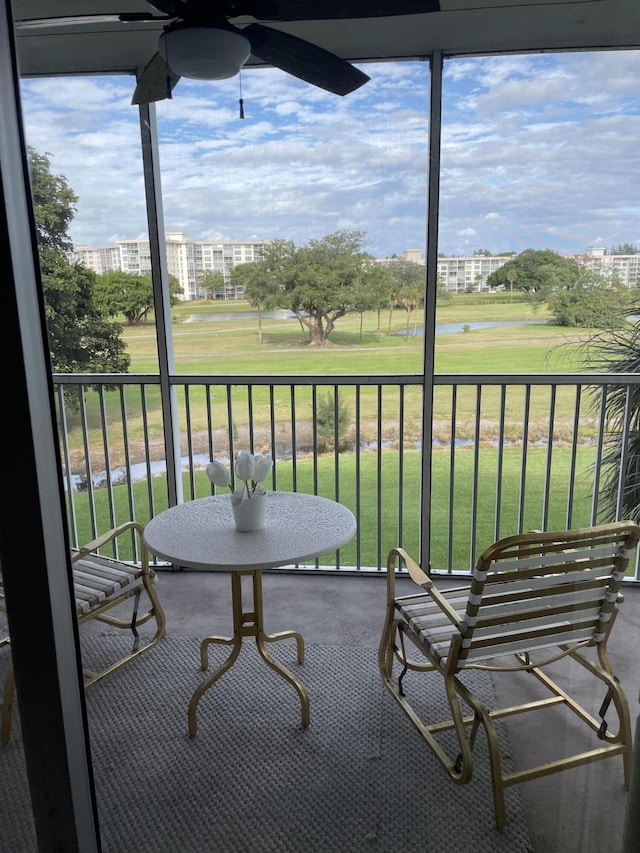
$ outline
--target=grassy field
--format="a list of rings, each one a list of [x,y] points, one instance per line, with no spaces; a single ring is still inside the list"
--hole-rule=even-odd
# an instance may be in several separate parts
[[[259,344],[257,323],[244,303],[188,304],[174,307],[172,324],[177,374],[203,374],[211,384],[208,397],[204,385],[176,388],[181,434],[193,440],[181,450],[206,453],[213,429],[217,454],[223,453],[229,430],[229,397],[231,393],[236,450],[246,446],[248,423],[253,422],[255,446],[266,451],[273,441],[268,429],[272,412],[277,426],[277,488],[317,492],[341,500],[367,521],[360,526],[361,539],[342,550],[342,565],[378,565],[392,545],[402,542],[414,553],[418,550],[422,398],[421,384],[406,386],[402,395],[393,378],[399,374],[422,376],[422,337],[397,334],[406,328],[405,312],[394,311],[389,335],[389,316],[376,314],[339,320],[329,348],[310,348],[296,319],[263,319],[263,341]],[[552,487],[545,520],[543,514],[550,404],[550,387],[532,388],[529,403],[529,443],[524,501],[520,499],[525,388],[517,383],[517,373],[573,372],[580,370],[580,348],[589,332],[549,326],[545,312],[535,313],[527,303],[461,296],[438,307],[437,324],[518,320],[537,321],[534,325],[496,327],[436,335],[436,374],[515,374],[507,391],[504,424],[506,439],[499,506],[496,495],[500,393],[499,386],[484,386],[480,400],[475,385],[456,388],[456,440],[473,440],[479,411],[481,428],[478,458],[479,481],[474,481],[475,451],[470,447],[457,448],[453,466],[449,446],[451,436],[452,386],[435,386],[432,416],[435,439],[443,444],[433,455],[432,560],[435,567],[468,568],[468,561],[494,539],[496,512],[501,516],[500,532],[515,530],[521,521],[525,529],[566,525],[576,389],[559,387],[555,403]],[[350,452],[313,458],[297,455],[295,484],[292,462],[280,450],[280,442],[290,439],[292,417],[290,388],[253,386],[250,395],[242,375],[323,374],[335,376],[341,399],[346,403],[353,431],[358,410],[361,442],[382,440],[388,445],[380,454],[363,452],[358,456],[360,491],[356,496],[356,455]],[[164,458],[159,390],[151,385],[145,390],[145,414],[136,385],[123,394],[133,462],[145,457],[144,435],[149,435],[152,458]],[[88,391],[85,417],[91,438],[93,472],[104,470],[103,418],[109,423],[108,441],[112,466],[123,463],[118,454],[123,445],[120,395],[106,391],[102,403],[97,393]],[[573,524],[586,524],[590,520],[591,470],[597,421],[586,394],[580,415]],[[157,373],[155,327],[151,324],[123,330],[135,373]],[[93,495],[75,494],[79,542],[90,538],[88,501],[94,500],[100,526],[112,526],[107,489],[97,489]],[[310,430],[314,415],[312,388],[305,381],[296,387],[296,426],[299,437]],[[72,464],[82,471],[84,455],[80,412],[68,415]],[[388,387],[361,386],[360,392],[340,384],[339,376],[388,374]],[[139,481],[132,486],[136,517],[143,522],[149,514],[148,483]],[[114,513],[117,521],[131,516],[127,486],[114,487]],[[185,479],[185,496],[210,494],[210,486],[202,470],[196,470],[192,480]],[[162,477],[151,480],[155,513],[166,507],[166,483]],[[246,313],[246,319],[193,321],[193,315],[206,316],[226,311]],[[239,382],[230,388],[215,384],[215,374],[238,374]],[[398,494],[400,456],[398,442],[401,430],[404,441],[402,496]],[[472,518],[474,488],[479,496],[476,517]],[[403,505],[403,529],[398,519],[399,497]]]
[[[399,519],[399,454],[395,451],[384,451],[379,473],[376,454],[362,454],[360,460],[360,493],[356,496],[355,455],[341,455],[337,493],[333,459],[320,457],[316,471],[312,459],[300,459],[297,464],[295,487],[300,491],[313,492],[315,479],[319,494],[340,500],[359,516],[359,536],[341,550],[341,565],[355,565],[358,557],[362,566],[375,566],[384,561],[390,548],[400,543],[411,553],[418,554],[420,524],[419,507],[421,454],[417,451],[404,453],[402,482],[403,524]],[[433,457],[432,544],[431,557],[434,568],[443,569],[448,565],[450,546],[453,569],[468,570],[473,545],[477,555],[494,540],[497,499],[496,478],[498,456],[496,450],[484,450],[477,470],[481,496],[475,521],[471,514],[474,465],[474,452],[467,450],[457,452],[452,493],[449,453],[436,450]],[[501,522],[499,533],[505,535],[518,529],[520,506],[520,472],[521,450],[508,447],[503,456],[502,494],[499,506]],[[545,521],[541,513],[545,480],[546,452],[542,447],[529,450],[523,516],[523,529],[540,529]],[[558,448],[554,450],[551,494],[547,523],[549,529],[565,527],[567,522],[567,492],[571,459],[568,448]],[[587,525],[590,519],[592,450],[586,449],[578,458],[571,522],[576,526]],[[79,542],[88,541],[93,534],[89,528],[88,494],[78,494],[75,500]],[[108,529],[112,524],[107,490],[95,491],[94,497],[99,529]],[[141,482],[133,485],[136,518],[144,523],[149,516],[147,483]],[[113,489],[115,520],[120,522],[130,517],[127,489],[122,485]],[[285,460],[276,462],[277,489],[290,490],[294,487],[292,465]],[[166,507],[166,491],[163,477],[152,479],[155,514]],[[211,494],[210,484],[202,470],[195,473],[195,497]],[[378,506],[378,475],[382,484],[383,500]],[[189,494],[189,484],[185,476],[185,494]],[[331,554],[323,562],[333,563]]]
[[[423,370],[422,337],[387,334],[388,316],[384,315],[379,341],[375,313],[364,315],[362,335],[359,316],[344,317],[337,325],[331,348],[310,348],[296,320],[263,320],[263,344],[258,344],[257,321],[189,322],[193,314],[207,315],[230,311],[248,314],[250,308],[244,303],[181,304],[173,309],[173,334],[177,373],[213,376],[217,374],[260,375],[389,375],[391,384],[395,374],[421,375]],[[546,315],[521,302],[492,302],[488,297],[460,296],[438,307],[438,324],[503,320],[539,320],[541,324],[484,329],[436,336],[436,372],[440,374],[573,372],[579,368],[579,347],[586,337],[585,331],[567,330],[545,324]],[[259,427],[268,424],[271,403],[275,403],[278,422],[291,421],[289,389],[276,389],[273,401],[268,388],[254,387],[250,403],[241,382],[234,390],[234,421],[238,430],[248,424],[250,406],[254,423]],[[359,402],[364,441],[372,439],[381,415],[385,423],[384,432],[392,434],[399,405],[397,386],[385,389],[379,399],[377,388],[363,386]],[[125,328],[124,337],[132,360],[131,373],[157,373],[155,329],[150,325]],[[191,431],[204,435],[211,414],[218,423],[226,421],[226,388],[212,387],[213,402],[209,408],[203,387],[189,390]],[[147,390],[146,403],[150,419],[145,427],[136,391],[128,392],[129,436],[134,444],[142,445],[145,429],[153,435],[161,436],[159,391],[152,387]],[[445,442],[450,437],[451,388],[436,388],[432,417],[436,437]],[[408,386],[404,398],[405,436],[419,439],[422,410],[422,389],[418,386]],[[458,392],[458,437],[471,437],[475,422],[475,387],[461,387]],[[510,387],[506,417],[508,439],[518,439],[524,404],[524,389]],[[535,389],[530,402],[534,434],[545,435],[549,408],[549,390]],[[557,429],[560,437],[571,430],[575,391],[560,388],[556,407]],[[497,419],[499,388],[484,389],[481,415],[491,434]],[[87,394],[87,424],[97,437],[101,431],[101,414],[98,396]],[[310,388],[299,388],[296,408],[306,422],[312,417]],[[79,437],[80,415],[70,414],[72,453],[83,454]],[[110,420],[117,421],[120,401],[115,394],[107,394],[105,404]],[[392,331],[398,332],[405,327],[404,311],[393,311]],[[344,387],[339,390],[353,414],[356,404],[353,391]],[[177,389],[183,428],[186,424],[185,390]],[[595,421],[587,418],[581,426],[591,435],[595,429]],[[123,440],[116,427],[113,440],[116,447]]]
[[[361,324],[359,315],[350,315],[339,320],[331,337],[331,346],[321,349],[308,347],[308,337],[295,319],[262,319],[262,343],[259,343],[257,320],[252,318],[247,303],[184,303],[172,308],[172,329],[177,373],[266,374],[310,373],[322,374],[422,373],[422,336],[405,335],[406,312],[394,309],[390,324],[388,312],[381,313],[379,332],[376,312],[364,313]],[[440,373],[468,373],[472,364],[474,372],[537,372],[570,371],[578,369],[577,349],[587,336],[584,330],[570,330],[547,325],[548,315],[544,310],[536,312],[526,302],[476,302],[472,297],[458,296],[437,308],[437,324],[524,320],[540,323],[535,325],[482,329],[436,336],[436,370]],[[131,372],[157,372],[155,331],[153,323],[138,327],[125,327],[124,336],[132,360]],[[221,315],[225,310],[248,314],[246,320],[192,321],[193,316]],[[411,330],[422,320],[411,315],[409,326]]]

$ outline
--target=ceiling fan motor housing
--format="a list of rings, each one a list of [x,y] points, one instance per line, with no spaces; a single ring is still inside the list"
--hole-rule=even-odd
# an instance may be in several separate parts
[[[168,26],[159,38],[158,50],[172,70],[177,74],[189,78],[207,80],[224,79],[236,75],[251,54],[251,46],[247,38],[238,30],[223,27],[187,26],[183,25]]]

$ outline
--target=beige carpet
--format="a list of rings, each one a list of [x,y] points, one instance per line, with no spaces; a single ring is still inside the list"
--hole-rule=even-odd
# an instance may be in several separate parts
[[[205,678],[198,665],[198,639],[168,638],[155,650],[87,691],[103,847],[110,853],[174,851],[178,853],[288,853],[358,853],[366,851],[457,853],[524,853],[530,849],[518,788],[507,790],[507,825],[502,833],[495,830],[484,735],[477,738],[475,776],[470,786],[458,787],[450,781],[380,682],[374,649],[308,646],[305,665],[297,666],[293,641],[271,645],[270,650],[301,677],[311,696],[311,726],[302,730],[298,697],[291,686],[266,667],[249,641],[234,667],[200,700],[197,738],[188,738],[186,710],[191,691]],[[36,850],[22,757],[19,723],[17,719],[9,746],[3,749],[0,783],[0,836],[3,850],[19,853]],[[493,693],[489,676],[472,672],[470,682],[490,705]],[[89,638],[88,654],[118,639]],[[443,708],[440,695],[424,693],[424,702]],[[211,647],[210,664],[223,660],[225,650]]]

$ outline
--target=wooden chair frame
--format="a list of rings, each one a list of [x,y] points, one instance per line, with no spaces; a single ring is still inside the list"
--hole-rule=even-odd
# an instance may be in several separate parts
[[[624,786],[629,786],[632,762],[632,739],[628,703],[611,665],[606,644],[616,617],[620,588],[630,557],[640,538],[640,527],[628,521],[570,531],[525,534],[501,540],[481,554],[470,586],[440,592],[419,565],[400,547],[390,551],[387,564],[387,611],[378,653],[379,668],[384,683],[455,783],[469,784],[473,771],[473,746],[480,724],[487,734],[496,826],[501,829],[506,821],[504,789],[515,784],[618,755],[623,757]],[[597,737],[602,745],[533,767],[505,773],[501,765],[499,741],[495,723],[496,719],[560,705],[569,708]],[[461,678],[467,669],[482,669],[503,673],[523,672],[533,675],[549,692],[544,698],[509,707],[489,710]],[[604,700],[597,719],[545,673],[543,668],[563,658],[573,659],[604,684]],[[446,721],[424,722],[403,691],[402,678],[407,669],[440,674],[452,717]],[[395,575],[399,563],[404,563],[412,580],[422,589],[421,594],[395,597]],[[460,753],[449,755],[435,736],[447,730],[455,731]],[[613,732],[603,718],[612,704],[618,716],[618,730]],[[407,658],[405,639],[424,657],[420,661]],[[585,648],[596,648],[597,662],[582,653]],[[396,680],[393,670],[398,661],[404,669]],[[502,663],[505,654],[514,662]],[[543,658],[534,662],[529,653]]]
[[[114,672],[138,656],[154,647],[165,636],[166,618],[155,588],[156,573],[149,566],[148,552],[142,538],[143,526],[136,522],[126,522],[100,536],[71,554],[76,610],[79,625],[95,620],[113,627],[131,631],[133,638],[131,651],[100,671],[84,669],[85,688]],[[0,741],[5,745],[10,738],[12,708],[15,689],[13,666],[9,663],[5,678],[4,691],[0,705]],[[125,534],[129,534],[136,542],[141,563],[135,564],[101,556],[98,550]],[[110,612],[133,597],[133,613],[126,620]],[[137,628],[155,619],[155,633],[145,642],[141,642]],[[138,612],[142,592],[148,598],[148,609],[142,613]],[[2,579],[0,574],[0,610],[5,610]],[[10,643],[9,637],[0,639],[0,648]]]

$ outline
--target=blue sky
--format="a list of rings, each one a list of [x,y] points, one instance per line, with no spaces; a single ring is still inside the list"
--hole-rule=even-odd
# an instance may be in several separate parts
[[[241,79],[212,82],[180,81],[171,100],[157,104],[166,231],[185,231],[191,239],[292,239],[297,245],[340,229],[365,231],[370,252],[378,257],[425,245],[429,64],[412,62],[362,65],[372,79],[364,87],[341,99],[271,69],[245,70]],[[582,252],[589,245],[640,244],[640,206],[637,183],[640,107],[636,85],[640,77],[640,51],[454,59],[445,65],[439,252],[466,255],[479,248],[498,251],[548,247],[565,254]],[[71,233],[73,241],[95,246],[146,234],[137,109],[129,105],[134,82],[128,76],[23,80],[22,93],[27,142],[51,154],[53,172],[65,175],[79,198]],[[245,104],[246,120],[237,118],[240,81]]]

